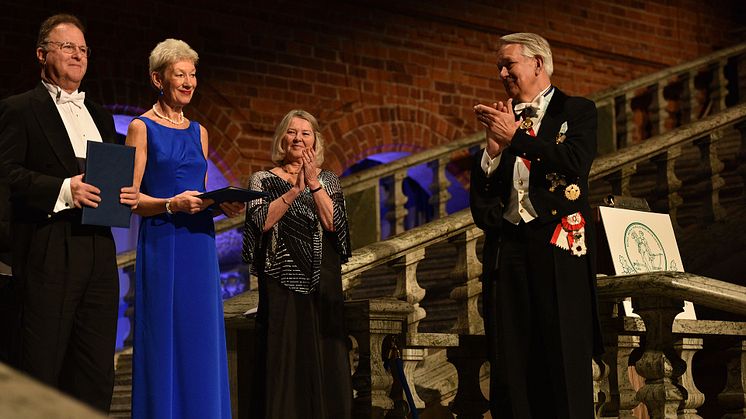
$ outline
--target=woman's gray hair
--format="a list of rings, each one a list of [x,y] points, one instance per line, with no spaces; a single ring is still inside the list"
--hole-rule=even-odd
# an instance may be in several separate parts
[[[169,38],[157,44],[150,54],[149,59],[149,74],[156,72],[162,76],[167,67],[176,62],[183,60],[187,60],[191,61],[196,65],[199,59],[197,52],[192,49],[185,41]]]
[[[311,114],[304,110],[296,109],[287,113],[278,125],[273,136],[271,160],[278,166],[283,164],[287,151],[283,148],[285,135],[293,118],[298,118],[306,120],[311,124],[314,134],[315,139],[314,144],[314,148],[316,152],[316,162],[319,167],[324,161],[324,144],[323,137],[320,131],[319,125],[315,117]]]
[[[551,77],[553,70],[553,66],[552,53],[548,41],[544,38],[537,34],[531,33],[514,33],[500,37],[501,45],[517,44],[522,46],[522,51],[523,55],[529,58],[542,57],[545,71],[547,75]]]

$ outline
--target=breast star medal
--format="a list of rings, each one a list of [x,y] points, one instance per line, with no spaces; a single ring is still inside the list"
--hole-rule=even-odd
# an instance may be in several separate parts
[[[570,184],[565,188],[564,193],[565,196],[568,200],[573,201],[577,200],[580,196],[581,192],[579,186],[576,184]]]

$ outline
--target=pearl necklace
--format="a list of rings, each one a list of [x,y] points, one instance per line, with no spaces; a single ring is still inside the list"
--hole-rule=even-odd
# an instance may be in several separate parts
[[[170,122],[175,125],[181,125],[184,121],[183,111],[180,112],[178,116],[178,121],[176,121],[164,115],[160,114],[156,108],[156,104],[154,104],[152,108],[152,109],[156,116]]]

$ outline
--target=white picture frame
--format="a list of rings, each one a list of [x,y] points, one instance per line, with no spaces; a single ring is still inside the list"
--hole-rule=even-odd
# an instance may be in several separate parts
[[[601,206],[599,210],[601,220],[608,244],[613,267],[616,275],[626,275],[659,271],[684,271],[683,265],[669,214],[663,214]],[[697,319],[692,302],[686,301],[683,312],[678,315],[676,319]],[[630,299],[625,299],[624,306],[626,316],[634,315]]]

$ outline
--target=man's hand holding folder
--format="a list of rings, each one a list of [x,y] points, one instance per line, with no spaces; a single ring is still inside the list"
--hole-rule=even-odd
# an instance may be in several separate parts
[[[133,186],[134,162],[134,148],[123,145],[89,141],[87,152],[85,174],[76,176],[71,179],[71,189],[74,205],[83,209],[82,224],[122,227],[129,227],[129,221],[132,209],[136,208],[139,202],[139,189]]]

